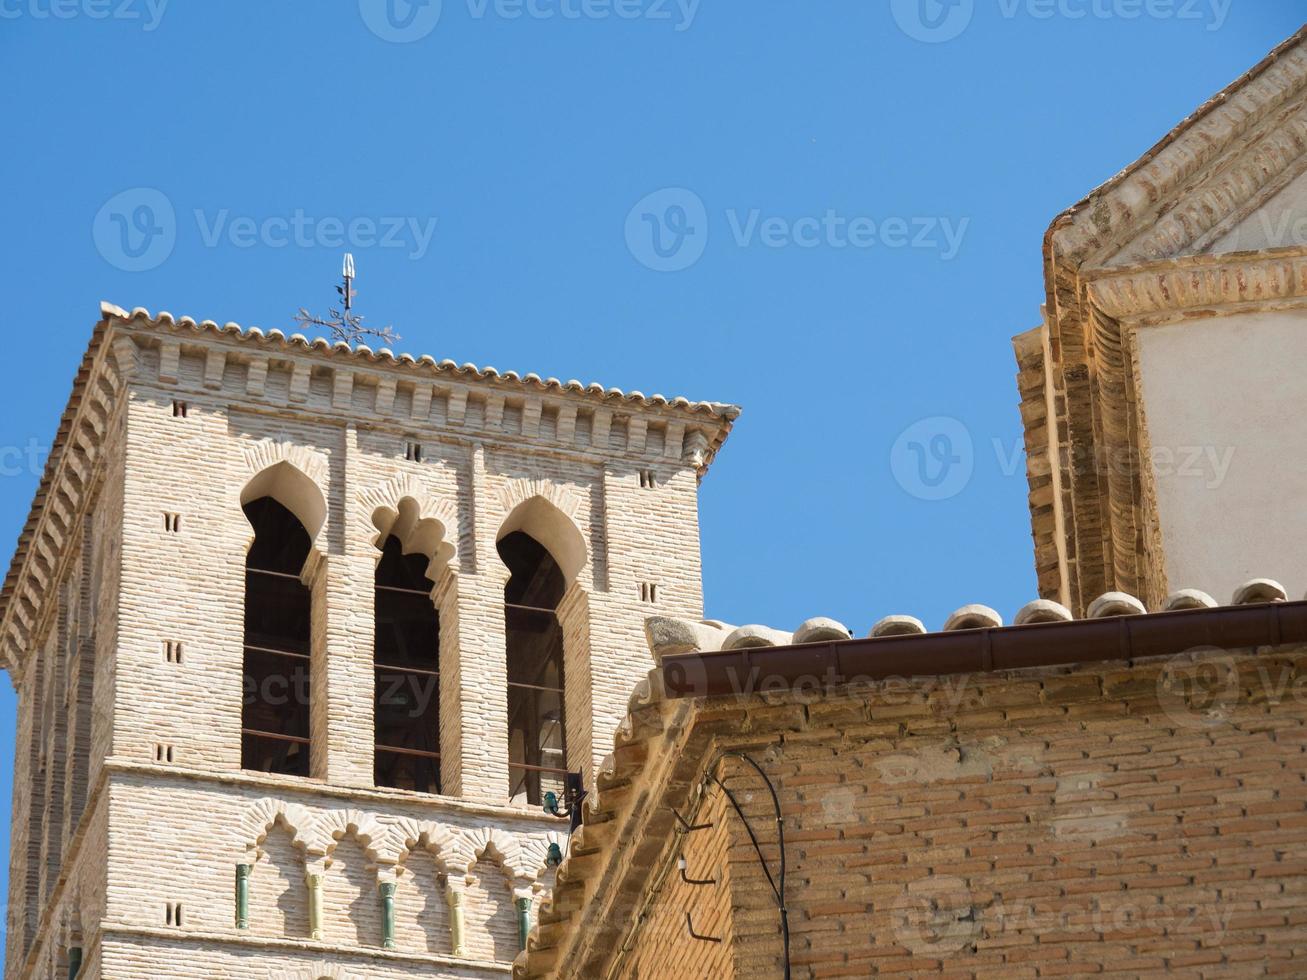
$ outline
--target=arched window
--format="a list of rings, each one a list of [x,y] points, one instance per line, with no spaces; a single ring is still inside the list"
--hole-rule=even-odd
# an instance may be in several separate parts
[[[538,806],[546,789],[562,794],[566,771],[564,710],[563,637],[556,610],[565,590],[565,577],[549,551],[528,534],[516,530],[498,542],[499,554],[512,575],[505,589],[508,704],[510,797]]]
[[[296,516],[270,496],[247,503],[243,509],[256,534],[246,560],[244,676],[245,687],[242,720],[242,769],[301,776],[309,776],[311,592],[300,577],[311,548],[310,536]]]
[[[405,555],[398,537],[387,538],[375,577],[375,747],[374,780],[377,786],[407,789],[427,793],[440,793],[439,716],[439,619],[431,594],[435,584],[425,576],[430,557],[422,553]]]

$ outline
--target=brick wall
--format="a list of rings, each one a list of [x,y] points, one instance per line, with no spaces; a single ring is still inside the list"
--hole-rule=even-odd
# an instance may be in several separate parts
[[[424,435],[422,464],[404,460],[405,436],[419,427],[412,421],[389,430],[375,417],[366,428],[332,411],[334,387],[322,372],[312,375],[303,405],[271,413],[232,405],[247,400],[247,366],[228,362],[216,395],[202,393],[208,355],[183,350],[177,357],[175,386],[159,387],[157,351],[147,347],[130,404],[120,662],[132,668],[114,703],[136,723],[119,725],[125,757],[143,759],[163,740],[189,765],[229,769],[239,766],[239,690],[227,682],[240,670],[244,554],[252,534],[240,508],[240,493],[265,467],[284,460],[313,472],[328,513],[314,546],[327,565],[315,622],[324,654],[313,676],[323,707],[313,717],[325,762],[314,770],[337,785],[371,785],[371,577],[378,555],[373,512],[378,501],[410,496],[446,518],[448,543],[456,547],[442,620],[442,670],[448,674],[442,709],[449,783],[465,798],[500,802],[508,786],[502,590],[506,573],[494,548],[499,529],[511,509],[525,497],[543,496],[577,526],[588,556],[575,581],[588,607],[589,623],[572,627],[574,680],[594,701],[569,721],[576,766],[588,772],[620,713],[630,687],[650,666],[642,642],[642,619],[653,608],[675,615],[701,615],[695,474],[687,464],[595,462],[544,448],[494,446],[482,440]],[[181,672],[159,662],[158,646],[165,635],[188,641],[195,653]],[[269,395],[290,385],[291,371],[272,366],[264,381]],[[639,584],[647,580],[661,585],[657,603],[641,602]],[[641,489],[638,470],[651,467],[660,477],[655,489]],[[164,530],[164,511],[182,514],[181,534]],[[181,392],[189,402],[186,418],[174,417],[171,400]],[[355,386],[349,412],[362,414],[366,387]],[[448,399],[435,397],[429,424],[449,412]],[[485,413],[475,397],[464,411]],[[178,697],[159,699],[156,692],[172,688]],[[609,426],[608,446],[616,445],[618,430]]]
[[[723,795],[714,793],[694,815],[693,824],[711,827],[685,835],[679,852],[687,861],[686,876],[693,881],[714,880],[714,885],[686,884],[675,865],[664,869],[668,877],[650,897],[639,939],[622,974],[630,980],[657,980],[674,975],[678,977],[726,978],[733,975],[739,953],[733,911],[734,884],[732,880],[733,844],[744,843],[744,835]],[[696,934],[722,940],[695,939],[688,933],[691,922]]]
[[[82,922],[94,922],[95,910],[103,907],[104,848],[87,848],[86,839],[103,839],[103,821],[84,820],[99,768],[112,743],[110,704],[93,702],[92,689],[112,692],[111,657],[105,655],[114,642],[120,503],[115,474],[121,472],[121,419],[113,419],[106,427],[98,468],[84,475],[89,503],[86,512],[75,516],[57,586],[48,590],[37,651],[17,679],[19,709],[16,735],[6,945],[6,976],[15,976],[46,925],[45,940],[35,957],[55,965],[66,946],[89,932]]]
[[[703,702],[698,721],[756,757],[780,792],[786,827],[787,878],[794,977],[860,977],[879,972],[960,977],[1032,977],[1110,973],[1210,976],[1302,975],[1307,963],[1307,647],[1229,653],[1210,651],[1167,661],[892,682],[816,695]],[[601,972],[593,959],[583,970],[573,952],[591,948],[582,934],[604,934],[611,949],[630,943],[630,956],[606,963],[620,977],[780,976],[778,910],[752,847],[729,816],[713,835],[662,836],[667,846],[647,865],[624,864],[624,855],[652,853],[629,823],[620,838],[631,842],[585,862],[606,895],[620,893],[624,874],[656,911],[628,936],[629,913],[598,909],[564,938],[557,971],[527,975],[577,976]],[[697,906],[667,869],[682,845],[694,870],[714,865],[696,852],[728,848],[730,969],[676,932],[676,911]],[[629,796],[645,799],[646,823],[689,777],[671,753],[675,745],[696,745],[692,735],[652,741],[641,772],[663,784],[636,782]],[[725,772],[776,871],[776,834],[770,798],[760,779],[737,767]]]
[[[259,978],[315,970],[318,963],[398,962],[395,975],[492,976],[518,951],[516,899],[540,901],[552,882],[543,854],[566,825],[508,797],[503,588],[507,577],[495,541],[512,520],[551,548],[572,581],[564,610],[569,765],[590,779],[634,680],[650,668],[641,623],[650,610],[700,616],[696,458],[681,445],[706,443],[679,409],[610,404],[575,395],[523,393],[512,383],[441,382],[318,352],[270,353],[252,341],[120,322],[93,360],[95,472],[75,475],[97,489],[83,496],[50,494],[85,524],[50,561],[65,570],[57,588],[46,589],[21,678],[7,977],[58,973],[68,944],[85,943],[88,968],[108,976],[191,976],[186,960],[199,946],[244,963]],[[304,577],[313,592],[311,687],[312,780],[239,775],[243,658],[244,561],[253,534],[241,506],[248,494],[273,494],[315,533]],[[446,798],[373,790],[373,576],[381,541],[392,531],[429,556],[441,622],[441,744]],[[232,893],[236,863],[253,863],[250,930],[236,931]],[[397,951],[381,953],[378,885],[396,881]],[[323,876],[324,939],[307,939],[306,874]],[[462,962],[451,958],[449,892],[462,892],[468,948]],[[95,800],[96,851],[90,850],[88,799]],[[184,909],[182,927],[166,923],[168,906]],[[421,463],[404,458],[411,441],[423,444]],[[641,597],[641,582],[658,583],[657,601]],[[170,642],[183,648],[181,663],[163,653]]]

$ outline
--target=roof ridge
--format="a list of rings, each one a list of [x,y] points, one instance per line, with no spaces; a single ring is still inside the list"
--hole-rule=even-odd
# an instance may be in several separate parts
[[[1045,233],[1044,248],[1046,268],[1051,261],[1054,238],[1076,226],[1087,212],[1092,218],[1096,230],[1085,240],[1072,244],[1075,249],[1088,248],[1102,236],[1114,236],[1125,231],[1125,243],[1150,212],[1145,208],[1133,208],[1130,201],[1122,205],[1122,211],[1135,216],[1135,224],[1126,223],[1113,228],[1114,214],[1105,202],[1125,192],[1125,184],[1179,143],[1204,121],[1230,104],[1234,98],[1282,62],[1285,57],[1307,41],[1307,23],[1270,51],[1262,60],[1221,89],[1179,122],[1143,154],[1094,188],[1084,197],[1055,216]],[[1235,142],[1240,134],[1236,131],[1227,140],[1204,140],[1203,149],[1212,152],[1211,160],[1219,159],[1221,150]],[[1245,118],[1253,125],[1274,107],[1268,100],[1257,107],[1261,112],[1249,112]],[[1307,87],[1306,71],[1290,91],[1297,92]],[[1149,191],[1162,196],[1166,189],[1153,183]]]

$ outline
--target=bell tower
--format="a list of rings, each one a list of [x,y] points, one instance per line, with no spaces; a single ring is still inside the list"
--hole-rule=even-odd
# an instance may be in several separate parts
[[[562,793],[569,772],[588,785],[639,681],[651,667],[642,627],[647,615],[702,617],[696,490],[739,411],[731,406],[618,391],[351,345],[103,306],[0,601],[0,650],[20,698],[5,976],[239,977],[462,977],[499,974],[516,953],[567,843],[568,821],[542,812],[545,793]]]

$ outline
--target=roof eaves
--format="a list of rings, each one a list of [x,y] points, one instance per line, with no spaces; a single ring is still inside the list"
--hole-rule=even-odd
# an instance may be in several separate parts
[[[574,379],[563,381],[553,377],[543,378],[534,373],[502,372],[491,366],[481,367],[471,363],[460,364],[450,359],[438,360],[429,355],[396,354],[388,348],[375,349],[363,344],[351,345],[344,341],[330,342],[320,337],[311,339],[300,333],[286,334],[276,327],[266,331],[256,326],[244,327],[231,321],[221,325],[211,320],[197,321],[187,315],[179,318],[166,311],[156,314],[139,307],[129,311],[104,302],[102,309],[104,315],[123,322],[129,326],[144,326],[175,331],[188,329],[198,334],[205,333],[273,347],[290,352],[313,352],[329,356],[346,356],[368,365],[422,368],[440,375],[452,375],[462,379],[507,383],[544,392],[579,394],[594,400],[614,401],[637,407],[666,408],[707,416],[729,423],[740,415],[742,408],[733,404],[711,401],[694,401],[682,396],[668,397],[661,394],[646,395],[638,390],[627,391],[593,382],[586,384]]]
[[[70,395],[63,412],[27,517],[19,534],[9,567],[0,590],[0,623],[5,623],[10,612],[10,605],[30,544],[39,524],[52,480],[62,459],[71,431],[96,362],[103,348],[109,325],[109,315],[103,315],[95,325],[91,337],[74,378]],[[13,665],[6,662],[0,665],[8,671]]]
[[[1054,249],[1058,239],[1083,220],[1092,220],[1095,230],[1085,232],[1080,240],[1070,243],[1057,254],[1063,259],[1079,266],[1087,249],[1100,247],[1106,239],[1115,241],[1121,237],[1121,228],[1113,228],[1114,202],[1122,214],[1133,214],[1140,219],[1144,217],[1134,205],[1138,202],[1118,200],[1126,195],[1125,184],[1177,144],[1209,116],[1219,111],[1248,85],[1273,68],[1292,50],[1307,41],[1307,24],[1278,45],[1257,64],[1210,98],[1175,126],[1143,155],[1095,188],[1081,200],[1059,213],[1050,224],[1045,234],[1043,252],[1050,309],[1056,309],[1052,271],[1055,258]],[[1203,139],[1201,149],[1206,154],[1215,155],[1222,145]],[[1238,131],[1232,126],[1232,133],[1226,143],[1238,138]],[[1125,227],[1127,235],[1133,232],[1133,227]],[[1154,186],[1149,192],[1159,192]]]
[[[1283,601],[1211,608],[1200,607],[1081,620],[1036,622],[1017,626],[967,628],[946,632],[892,635],[781,646],[764,646],[662,657],[664,694],[670,699],[744,695],[815,684],[831,687],[855,681],[873,681],[899,677],[956,675],[1074,665],[1177,655],[1200,648],[1227,649],[1257,648],[1307,642],[1307,601]]]
[[[584,821],[574,835],[551,898],[543,904],[524,951],[514,963],[513,976],[519,980],[540,980],[554,975],[561,955],[599,956],[583,933],[596,934],[596,896],[620,893],[622,885],[607,878],[604,856],[616,847],[628,848],[670,832],[670,808],[680,804],[669,796],[647,798],[654,782],[678,798],[693,791],[694,781],[686,773],[703,763],[703,746],[724,735],[755,740],[770,738],[773,727],[786,725],[785,716],[752,719],[750,705],[772,712],[784,689],[809,692],[813,681],[829,690],[852,681],[1078,666],[1211,650],[1260,649],[1307,642],[1307,602],[1256,601],[1241,605],[1211,608],[1201,592],[1184,593],[1186,604],[1166,611],[1075,620],[1051,618],[1018,626],[969,628],[933,633],[911,631],[865,639],[836,639],[831,620],[816,621],[829,637],[813,643],[669,653],[667,645],[653,650],[660,664],[631,696],[625,721],[584,805]],[[724,624],[663,620],[647,629],[651,640],[714,638]],[[1273,582],[1258,580],[1245,586],[1246,597],[1273,595]],[[1096,608],[1106,612],[1133,608],[1125,598],[1106,598]],[[921,624],[910,617],[891,617],[897,629]],[[765,689],[749,690],[742,677],[767,682]],[[1042,614],[1057,612],[1056,604],[1041,602]],[[984,607],[966,607],[979,617]]]

